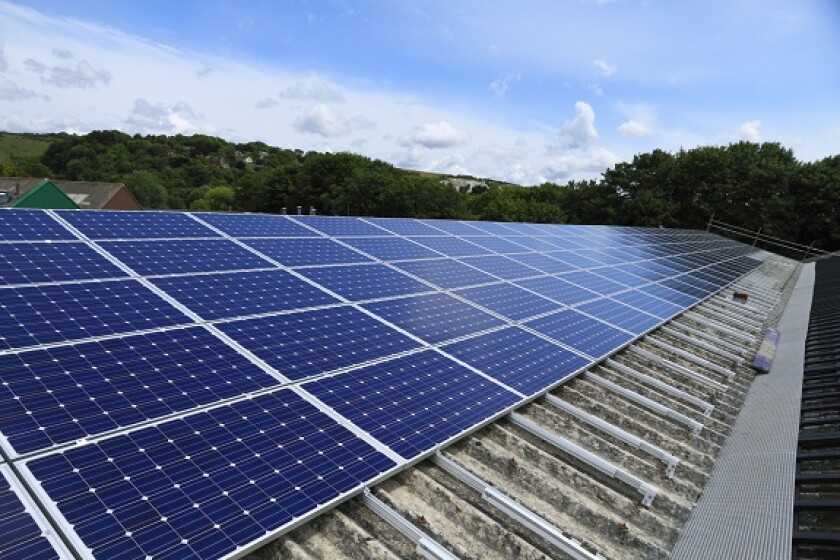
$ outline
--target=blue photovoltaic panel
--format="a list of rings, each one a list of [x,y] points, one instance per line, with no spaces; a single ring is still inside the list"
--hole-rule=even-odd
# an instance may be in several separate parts
[[[57,211],[59,216],[64,219],[90,239],[105,239],[184,238],[218,237],[218,234],[192,218],[188,214],[179,212],[117,211],[98,211],[92,210],[72,211]]]
[[[574,305],[582,302],[601,297],[598,293],[583,288],[575,284],[568,282],[557,277],[549,276],[545,277],[516,281],[516,284],[527,289],[566,305]]]
[[[398,327],[426,341],[434,344],[503,325],[503,321],[445,294],[428,295],[377,302],[365,305],[365,308]]]
[[[527,236],[535,236],[533,235],[543,236],[547,235],[546,231],[534,226],[534,224],[520,223],[511,222],[513,223],[505,223],[505,226],[512,230],[512,235]]]
[[[529,237],[523,237],[515,238],[515,242],[520,245],[522,245],[533,251],[556,251],[557,247],[548,242],[545,238]]]
[[[71,240],[77,237],[43,210],[0,209],[0,241],[39,240]]]
[[[492,235],[509,236],[517,233],[505,224],[497,222],[491,222],[481,221],[479,222],[471,222],[472,226]]]
[[[393,233],[406,236],[427,235],[441,235],[440,230],[431,227],[416,219],[392,218],[366,218],[366,220]]]
[[[575,270],[573,266],[541,253],[531,253],[525,254],[508,255],[508,257],[515,260],[520,263],[534,268],[545,273],[552,274],[565,272]]]
[[[519,397],[466,368],[433,351],[425,351],[304,384],[304,388],[332,408],[408,459],[427,451],[468,429],[502,412],[519,401]]]
[[[638,287],[649,283],[649,281],[633,274],[614,268],[609,267],[607,268],[601,268],[590,271],[593,274],[622,284],[628,287]]]
[[[151,279],[154,284],[204,319],[213,319],[260,314],[279,311],[305,308],[338,303],[336,298],[283,270],[243,272],[170,277]]]
[[[481,284],[498,281],[496,278],[452,259],[439,259],[435,260],[395,263],[395,266],[407,272],[445,289]]]
[[[11,560],[49,560],[61,558],[43,530],[35,520],[9,482],[7,466],[0,466],[0,510],[2,514],[0,518],[0,558]]]
[[[499,278],[507,280],[511,280],[544,275],[542,271],[527,266],[503,256],[481,256],[477,257],[466,257],[458,259],[461,262],[469,265]]]
[[[504,254],[529,253],[531,249],[499,237],[490,236],[484,237],[465,237],[464,239],[469,241],[495,253]],[[528,239],[520,237],[514,239]]]
[[[638,262],[638,266],[647,270],[656,272],[660,273],[664,277],[670,277],[676,275],[679,271],[669,266],[665,262],[649,261]]]
[[[564,262],[572,267],[576,267],[582,269],[587,269],[602,266],[602,264],[592,259],[583,256],[575,252],[569,251],[558,251],[548,254],[553,258]]]
[[[345,238],[343,241],[364,252],[378,259],[386,261],[404,260],[428,258],[435,258],[441,255],[423,246],[399,237],[380,238],[368,237],[362,238]]]
[[[434,291],[432,288],[384,265],[377,264],[373,265],[337,266],[320,268],[300,269],[302,274],[330,290],[351,301],[359,301],[421,292]]]
[[[624,285],[605,278],[588,271],[576,271],[563,274],[559,276],[563,280],[571,282],[577,285],[598,293],[602,295],[608,295],[628,289]]]
[[[486,249],[457,237],[446,236],[438,237],[433,237],[415,237],[410,239],[444,255],[452,257],[474,255],[482,255],[491,253]]]
[[[458,295],[485,308],[514,320],[519,320],[559,309],[559,304],[516,286],[508,283],[502,283],[459,290]]]
[[[659,280],[667,276],[657,271],[651,270],[642,266],[641,263],[633,263],[631,264],[618,265],[615,269],[630,273],[652,282]]]
[[[0,349],[16,348],[167,326],[190,322],[189,318],[138,282],[133,280],[51,285],[15,288],[2,288],[0,292]]]
[[[515,327],[511,327],[444,346],[443,350],[499,381],[529,396],[533,395],[559,382],[570,375],[590,365],[591,361],[532,334]]]
[[[677,305],[684,309],[695,304],[700,298],[687,295],[659,284],[653,284],[639,288],[640,291]]]
[[[443,232],[445,232],[451,235],[461,236],[482,235],[484,232],[468,223],[452,220],[438,220],[431,219],[427,220],[420,220],[424,223]]]
[[[318,236],[315,232],[296,223],[287,217],[275,215],[243,214],[225,214],[201,213],[196,216],[228,235],[234,237],[307,237]]]
[[[225,333],[289,379],[296,380],[399,353],[419,347],[418,343],[351,306],[312,311],[236,321],[216,325]]]
[[[269,239],[247,240],[246,244],[268,257],[290,267],[318,265],[359,263],[364,262],[371,262],[371,259],[330,239],[319,238],[315,239]]]
[[[581,254],[590,259],[606,265],[613,266],[627,262],[627,257],[624,255],[614,255],[607,253],[605,249],[598,250],[576,251],[576,253]]]
[[[0,284],[19,284],[120,277],[127,275],[85,243],[38,243],[12,243],[3,245],[0,251]]]
[[[351,236],[386,236],[390,235],[388,231],[366,222],[358,218],[343,218],[319,216],[295,216],[294,219],[327,235],[336,237]]]
[[[544,240],[552,245],[556,248],[565,250],[570,249],[577,249],[585,247],[583,244],[576,242],[574,238],[566,237],[553,236],[551,237],[544,238]]]
[[[662,319],[668,319],[684,311],[683,307],[674,304],[657,298],[637,290],[633,290],[614,295],[611,298]]]
[[[347,493],[394,467],[395,463],[289,389],[247,400],[26,462],[43,489],[97,560],[124,560],[131,557],[179,560],[215,559],[231,553]]]
[[[124,241],[102,242],[98,244],[112,255],[141,275],[158,275],[252,269],[273,267],[271,263],[229,240],[220,239],[216,240],[169,240],[128,242]]]
[[[576,308],[603,321],[632,332],[637,335],[647,332],[663,323],[661,319],[622,304],[610,299],[601,299],[580,306]]]
[[[712,287],[707,283],[702,281],[682,276],[678,278],[667,279],[661,282],[662,285],[668,288],[699,299],[703,299],[720,288],[718,287]]]
[[[0,429],[18,455],[114,430],[276,385],[279,382],[200,326],[79,344],[56,347],[0,356]]]
[[[573,310],[567,309],[551,315],[528,322],[527,326],[553,339],[563,343],[596,359],[601,358],[613,352],[631,340],[632,336],[616,328],[581,314]]]

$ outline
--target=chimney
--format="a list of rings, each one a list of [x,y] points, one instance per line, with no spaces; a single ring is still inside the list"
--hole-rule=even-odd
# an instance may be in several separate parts
[[[282,215],[287,215],[287,209],[286,207],[282,207],[280,213]]]
[[[297,215],[302,215],[302,206],[298,205],[297,208]]]
[[[316,210],[314,206],[310,206],[309,211],[309,215],[312,216],[316,215]]]

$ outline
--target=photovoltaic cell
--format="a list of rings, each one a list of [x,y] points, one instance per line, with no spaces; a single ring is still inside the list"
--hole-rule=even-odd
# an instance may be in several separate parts
[[[366,218],[365,220],[393,233],[406,236],[427,235],[441,235],[440,230],[431,227],[416,219],[390,218]]]
[[[432,291],[432,288],[384,265],[373,265],[339,266],[307,269],[301,269],[300,273],[330,290],[351,301],[357,301]]]
[[[318,236],[315,232],[296,223],[287,217],[275,215],[243,214],[227,213],[223,214],[207,213],[194,214],[206,222],[230,236],[235,237],[306,237]]]
[[[383,301],[367,304],[364,307],[378,316],[422,339],[433,344],[503,325],[503,321],[445,294],[433,294]]]
[[[318,238],[316,239],[269,239],[247,240],[245,243],[262,254],[287,266],[291,267],[336,264],[345,264],[367,262],[371,262],[371,259],[330,239]]]
[[[452,259],[437,259],[439,260],[417,261],[395,263],[395,266],[407,272],[445,289],[495,282],[496,278]]]
[[[508,257],[520,263],[531,267],[548,274],[553,274],[576,270],[573,266],[541,253],[531,253],[525,254],[508,255]]]
[[[17,348],[161,327],[190,322],[189,318],[135,280],[74,284],[50,285],[2,289],[0,303],[0,349]]]
[[[462,297],[485,308],[514,320],[522,320],[530,317],[559,309],[560,305],[552,301],[516,286],[508,283],[496,284],[465,289],[456,292]]]
[[[17,241],[24,240],[28,241],[41,240],[73,240],[77,237],[43,210],[0,209],[0,241]]]
[[[427,248],[400,237],[381,238],[369,237],[363,238],[345,238],[343,241],[364,252],[380,260],[389,261],[429,258],[435,258],[441,255]]]
[[[627,287],[617,282],[612,281],[588,271],[576,271],[559,275],[560,278],[566,281],[571,282],[579,286],[602,295],[608,295],[628,289]]]
[[[472,222],[471,225],[476,228],[493,235],[508,236],[513,235],[515,232],[505,224],[497,222],[490,222],[482,221],[480,222]]]
[[[86,244],[80,242],[55,244],[49,243],[16,243],[3,245],[0,255],[0,284],[20,284],[121,277],[127,276],[121,270]]]
[[[571,267],[576,267],[580,269],[587,269],[602,266],[602,263],[584,256],[578,252],[568,251],[559,251],[548,254],[553,258],[559,260],[567,264]]]
[[[542,271],[535,269],[503,256],[480,256],[476,257],[466,257],[458,259],[461,262],[469,265],[482,271],[502,279],[511,280],[543,275]]]
[[[276,380],[203,328],[195,327],[57,347],[0,356],[0,429],[17,454],[24,454],[133,425],[278,384]]]
[[[583,304],[575,309],[593,316],[605,322],[632,332],[637,335],[645,333],[661,324],[661,319],[622,304],[610,299],[600,299],[593,302]]]
[[[182,559],[191,560],[217,558],[235,551],[363,485],[396,464],[289,389],[247,400],[26,462],[26,466],[40,482],[41,487],[97,560],[122,560],[128,558]]]
[[[596,359],[603,357],[613,352],[631,340],[632,336],[611,326],[588,317],[570,309],[566,309],[552,315],[544,317],[528,322],[527,326],[553,339],[563,343]]]
[[[568,305],[573,305],[601,297],[598,293],[583,288],[575,284],[568,282],[557,277],[550,276],[544,277],[517,281],[515,284],[561,303]]]
[[[320,216],[294,216],[294,220],[313,228],[327,235],[336,237],[353,236],[386,236],[390,234],[381,228],[377,227],[358,218],[344,218]]]
[[[640,265],[640,263],[632,263],[617,266],[616,270],[627,272],[651,282],[657,281],[666,277],[666,275],[658,271],[651,270]]]
[[[243,272],[157,278],[150,280],[158,287],[204,319],[208,320],[231,317],[252,315],[339,303],[336,298],[283,270]]]
[[[419,347],[418,343],[358,310],[351,307],[334,308],[237,321],[217,325],[222,331],[291,380],[298,380],[325,372],[392,355]]]
[[[9,482],[10,470],[3,464],[0,468],[0,509],[4,514],[0,517],[0,558],[12,560],[16,559],[37,560],[49,560],[61,558],[48,538],[46,533],[34,518],[31,512],[26,507]]]
[[[90,239],[193,238],[218,237],[218,234],[192,218],[187,213],[173,212],[126,211],[99,211],[93,210],[71,211],[57,211],[58,215]]]
[[[715,291],[720,287],[710,287],[708,283],[698,280],[693,280],[682,275],[681,277],[664,280],[661,283],[661,285],[694,298],[703,299]]]
[[[468,369],[433,351],[425,351],[304,384],[306,390],[387,445],[402,456],[409,459],[429,450],[468,429],[502,412],[520,400],[517,396]]]
[[[522,245],[533,251],[552,251],[557,249],[556,247],[543,238],[531,237],[522,236],[514,240],[517,244]]]
[[[658,317],[663,320],[668,319],[685,310],[683,308],[667,301],[659,299],[648,294],[637,290],[633,290],[614,295],[610,298]]]
[[[526,253],[532,250],[524,246],[502,238],[493,236],[487,236],[485,237],[465,237],[465,239],[486,249],[495,253],[504,254]],[[528,238],[516,238],[519,240]]]
[[[608,268],[601,268],[590,271],[593,274],[619,283],[628,287],[638,287],[649,283],[649,281],[633,274],[614,268],[610,267]]]
[[[688,295],[666,287],[660,284],[651,284],[651,285],[640,287],[639,291],[652,295],[660,299],[676,304],[682,309],[689,307],[695,304],[700,298]]]
[[[480,235],[484,232],[468,223],[452,220],[439,220],[429,219],[420,221],[436,229],[451,235],[460,236]]]
[[[272,267],[271,263],[229,240],[191,240],[125,241],[101,242],[100,246],[140,275],[159,275],[263,268]]]
[[[453,257],[462,256],[490,254],[490,251],[478,245],[471,243],[460,238],[451,236],[433,237],[413,237],[412,240],[444,255]]]
[[[591,364],[588,360],[532,334],[515,327],[511,327],[444,346],[443,350],[499,381],[527,395],[533,395],[559,382],[575,372]]]

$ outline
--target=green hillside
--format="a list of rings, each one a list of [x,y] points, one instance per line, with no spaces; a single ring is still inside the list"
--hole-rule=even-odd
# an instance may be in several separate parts
[[[39,160],[40,158],[47,149],[55,137],[54,135],[26,134],[20,134],[0,132],[0,164],[6,165],[26,162],[28,160]]]

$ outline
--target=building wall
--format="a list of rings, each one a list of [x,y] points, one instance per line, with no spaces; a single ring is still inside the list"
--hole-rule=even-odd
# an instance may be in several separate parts
[[[125,186],[123,186],[102,207],[102,209],[111,210],[141,210],[142,208],[134,197],[129,192]]]

